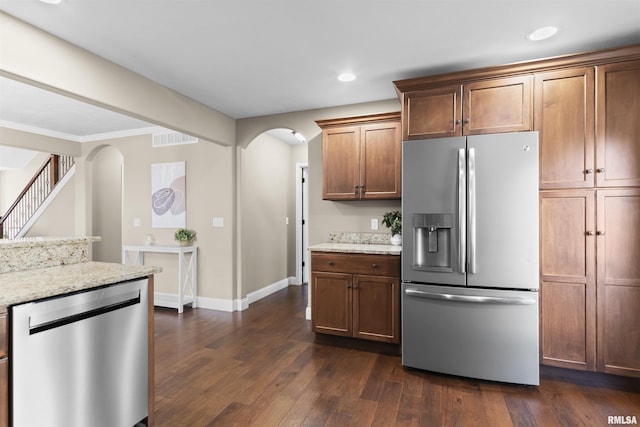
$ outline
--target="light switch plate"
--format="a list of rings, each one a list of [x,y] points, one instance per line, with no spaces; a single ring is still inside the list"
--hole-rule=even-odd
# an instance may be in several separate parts
[[[373,218],[372,220],[371,218],[371,230],[378,230],[379,226],[378,220],[377,218]]]
[[[137,217],[133,219],[133,226],[135,227],[139,227],[141,226],[141,222],[140,218],[137,218]]]

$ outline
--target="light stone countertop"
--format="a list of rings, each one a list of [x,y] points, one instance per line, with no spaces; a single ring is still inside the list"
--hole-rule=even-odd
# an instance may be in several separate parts
[[[87,237],[29,237],[13,239],[0,239],[0,250],[5,249],[32,247],[54,246],[58,246],[66,244],[86,243],[91,242],[97,242],[101,241],[101,237],[95,236],[91,236]]]
[[[74,264],[49,267],[37,269],[0,274],[0,311],[11,305],[103,286],[129,280],[145,277],[163,271],[160,267],[133,265],[124,265],[115,263],[93,262],[83,262]]]
[[[328,252],[351,253],[371,254],[394,255],[400,255],[403,247],[389,244],[375,244],[343,243],[336,243],[332,242],[330,243],[325,243],[309,246],[309,250],[313,252]]]
[[[313,245],[308,248],[311,252],[330,252],[349,253],[370,254],[393,255],[400,255],[402,250],[402,246],[397,246],[390,244],[391,234],[387,233],[351,232],[331,232],[329,235],[329,242]]]

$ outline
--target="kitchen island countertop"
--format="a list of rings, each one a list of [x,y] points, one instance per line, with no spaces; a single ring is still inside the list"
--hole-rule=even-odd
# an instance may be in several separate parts
[[[161,272],[161,268],[152,266],[124,265],[115,263],[93,262],[82,262],[77,264],[64,265],[0,274],[0,311],[11,305],[74,292],[144,277]]]

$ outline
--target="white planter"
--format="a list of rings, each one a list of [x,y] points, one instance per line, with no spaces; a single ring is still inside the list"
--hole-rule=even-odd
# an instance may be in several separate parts
[[[402,244],[402,237],[400,234],[396,234],[392,236],[390,240],[392,245],[399,246]]]

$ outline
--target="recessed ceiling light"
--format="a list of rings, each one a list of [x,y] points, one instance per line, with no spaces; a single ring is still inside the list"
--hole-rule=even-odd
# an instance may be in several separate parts
[[[306,142],[306,138],[301,134],[295,131],[292,131],[293,136],[299,141],[303,143]]]
[[[40,0],[41,2],[49,4],[59,4],[63,1],[61,0]]]
[[[527,38],[532,41],[538,41],[550,38],[557,33],[558,29],[552,26],[548,26],[537,29],[528,35]]]
[[[352,81],[356,79],[356,75],[352,73],[346,72],[348,73],[343,73],[338,76],[338,80],[342,81],[343,82],[348,82]]]

